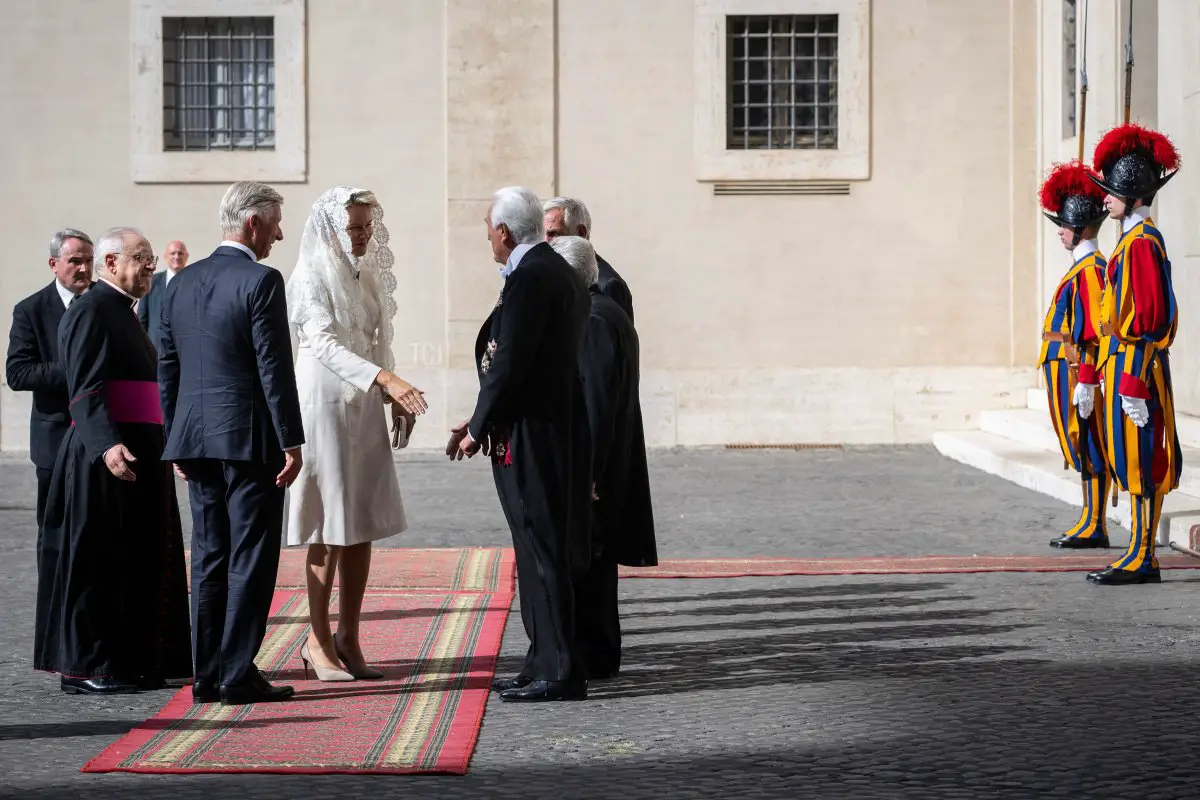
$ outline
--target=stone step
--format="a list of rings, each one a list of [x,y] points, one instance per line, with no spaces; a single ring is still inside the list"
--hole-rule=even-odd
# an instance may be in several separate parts
[[[1200,417],[1176,412],[1176,429],[1182,445],[1185,449],[1195,449],[1200,450]],[[1045,389],[1041,388],[1027,390],[1027,408],[1044,415],[1048,424],[1048,402]]]
[[[1075,472],[1062,469],[1062,458],[1060,453],[992,433],[982,431],[936,432],[932,442],[939,452],[949,458],[1077,507],[1081,503],[1079,478]],[[1171,541],[1190,547],[1200,539],[1200,495],[1190,493],[1183,486],[1165,498],[1157,536],[1159,544]],[[1129,514],[1128,496],[1123,494],[1116,509],[1106,501],[1106,514],[1109,520],[1128,530]],[[1195,484],[1189,482],[1186,488],[1199,492]],[[1200,451],[1193,456],[1200,460]]]
[[[981,412],[979,417],[980,431],[1049,452],[1059,452],[1058,438],[1052,426],[1048,412],[1045,408],[1038,410],[1026,408],[1022,409],[989,410]]]

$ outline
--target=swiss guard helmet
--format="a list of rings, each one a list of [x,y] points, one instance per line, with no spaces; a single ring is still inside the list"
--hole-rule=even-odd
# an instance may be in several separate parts
[[[1056,164],[1041,187],[1040,200],[1044,215],[1058,226],[1074,230],[1076,245],[1084,229],[1094,226],[1099,226],[1108,216],[1103,204],[1104,194],[1095,182],[1097,177],[1087,166],[1078,161],[1062,164]]]
[[[1139,199],[1149,202],[1163,186],[1176,174],[1180,160],[1175,147],[1165,135],[1135,124],[1126,124],[1111,130],[1102,137],[1094,152],[1093,165],[1103,176],[1092,175],[1091,179],[1107,193],[1131,202]]]

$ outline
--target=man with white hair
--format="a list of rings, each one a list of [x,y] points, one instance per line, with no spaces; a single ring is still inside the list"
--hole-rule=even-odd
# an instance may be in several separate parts
[[[192,690],[194,703],[222,702],[227,705],[284,700],[294,693],[291,686],[272,686],[253,662],[265,633],[277,573],[282,535],[284,492],[299,473],[304,436],[292,353],[284,280],[278,271],[259,263],[281,239],[282,196],[271,187],[254,181],[231,184],[219,206],[223,240],[213,254],[176,275],[166,289],[158,330],[159,376],[167,441],[164,455],[188,481],[193,521],[191,580],[196,675]]]
[[[618,673],[621,659],[621,636],[618,605],[618,565],[644,567],[657,565],[656,543],[639,398],[639,341],[634,325],[617,303],[599,290],[597,258],[589,241],[577,236],[558,236],[549,243],[570,264],[590,291],[591,310],[579,359],[585,394],[592,445],[591,559],[587,572],[576,580],[576,630],[589,681],[613,677]]]
[[[492,684],[504,701],[585,700],[586,673],[575,642],[572,573],[587,568],[590,476],[590,439],[577,359],[588,312],[588,292],[559,255],[544,240],[542,206],[533,191],[513,186],[496,192],[485,220],[494,258],[506,278],[500,298],[477,336],[476,355],[480,387],[473,416],[453,428],[446,454],[455,459],[472,456],[484,446],[491,457],[498,494],[512,533],[518,569],[521,615],[530,643],[523,668],[517,677]]]
[[[544,225],[548,242],[559,236],[578,236],[589,241],[592,228],[590,213],[582,201],[567,197],[556,197],[544,202]],[[600,292],[614,300],[630,319],[634,319],[632,296],[627,284],[610,264],[597,254],[598,284]]]
[[[192,670],[182,533],[171,467],[162,461],[163,430],[154,352],[132,309],[135,302],[147,292],[156,261],[149,242],[134,228],[114,228],[99,238],[95,250],[96,285],[68,308],[59,327],[61,366],[67,383],[73,424],[60,446],[49,489],[50,500],[44,524],[35,637],[35,668],[59,673],[63,692],[106,694],[161,688],[167,680],[190,679]]]

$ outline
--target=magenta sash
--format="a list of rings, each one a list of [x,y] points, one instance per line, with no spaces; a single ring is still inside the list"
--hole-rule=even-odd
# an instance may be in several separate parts
[[[114,423],[137,423],[162,425],[164,421],[161,406],[158,384],[153,381],[138,381],[114,380],[106,382],[105,391],[110,420]]]

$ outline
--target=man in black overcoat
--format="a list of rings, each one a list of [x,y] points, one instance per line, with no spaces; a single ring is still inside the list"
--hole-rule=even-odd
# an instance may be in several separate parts
[[[587,240],[574,236],[554,237],[551,244],[590,289],[591,311],[579,359],[584,385],[592,443],[594,498],[592,507],[591,558],[587,572],[575,581],[577,636],[590,680],[614,677],[620,669],[621,639],[618,605],[618,565],[644,567],[658,564],[639,396],[639,341],[632,322],[615,301],[601,292],[597,283],[598,268],[593,248]]]
[[[87,234],[75,229],[65,229],[55,233],[50,240],[49,266],[55,277],[51,283],[18,303],[14,308],[6,364],[6,381],[12,391],[32,392],[30,420],[30,458],[35,466],[38,487],[36,513],[39,535],[45,512],[46,496],[57,451],[70,425],[69,401],[66,378],[58,357],[58,327],[67,307],[92,285],[94,244]]]
[[[592,225],[590,214],[585,204],[578,199],[566,197],[556,197],[544,203],[544,224],[547,241],[551,241],[558,236],[578,236],[589,241]],[[634,320],[633,302],[631,292],[627,284],[615,269],[604,259],[596,254],[598,273],[597,284],[600,292],[613,300],[628,315],[630,322]]]
[[[498,493],[514,538],[522,618],[530,643],[524,666],[516,677],[493,684],[505,701],[541,701],[586,698],[586,677],[575,639],[572,575],[587,568],[590,501],[590,437],[577,357],[588,315],[588,292],[562,258],[544,241],[541,204],[531,190],[513,187],[497,191],[486,220],[494,257],[506,279],[498,302],[481,329],[475,347],[480,388],[473,416],[454,428],[446,452],[453,458],[470,457],[483,446],[491,456]]]

